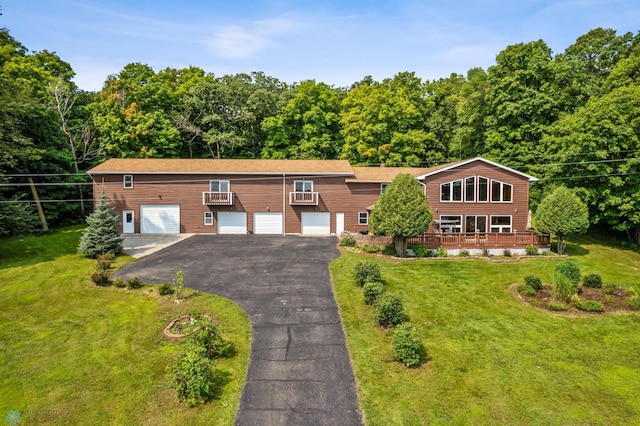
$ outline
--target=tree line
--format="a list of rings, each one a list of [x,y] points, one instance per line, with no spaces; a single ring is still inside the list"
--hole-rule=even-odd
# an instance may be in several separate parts
[[[156,70],[142,63],[129,63],[119,73],[107,77],[100,92],[85,92],[74,86],[72,66],[49,51],[31,52],[12,37],[7,29],[0,30],[0,227],[5,235],[31,226],[31,203],[7,202],[33,198],[36,192],[43,201],[92,199],[84,171],[110,157],[171,158],[257,158],[348,159],[352,165],[430,166],[480,155],[542,178],[532,189],[532,207],[558,184],[572,188],[588,204],[592,223],[625,233],[640,244],[640,33],[617,34],[616,30],[597,28],[581,36],[562,53],[555,54],[543,40],[509,45],[497,55],[495,65],[431,81],[420,78],[413,72],[402,72],[378,82],[368,76],[348,87],[336,87],[312,80],[289,84],[261,72],[218,76],[196,67]],[[83,217],[88,206],[83,201],[42,203],[43,216],[54,225]]]

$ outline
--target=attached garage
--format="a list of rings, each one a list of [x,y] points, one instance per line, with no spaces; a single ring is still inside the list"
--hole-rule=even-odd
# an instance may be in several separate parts
[[[256,234],[283,234],[283,217],[281,212],[255,212],[254,215],[254,228],[253,232]]]
[[[246,212],[217,212],[218,228],[218,234],[247,234],[247,216]]]
[[[180,233],[180,205],[141,205],[140,207],[141,227],[140,232],[144,234],[176,234]]]
[[[302,232],[303,235],[330,235],[330,212],[301,212]]]

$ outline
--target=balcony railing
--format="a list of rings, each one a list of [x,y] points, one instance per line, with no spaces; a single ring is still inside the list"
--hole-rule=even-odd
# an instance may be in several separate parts
[[[409,247],[418,244],[422,244],[429,248],[434,249],[438,247],[451,248],[463,248],[486,247],[505,248],[514,247],[523,248],[529,245],[542,248],[550,247],[550,235],[542,235],[532,232],[523,232],[521,233],[426,233],[422,235],[408,238],[407,242]]]
[[[203,205],[233,205],[234,201],[234,192],[203,192]]]
[[[318,192],[290,192],[290,205],[318,205]]]

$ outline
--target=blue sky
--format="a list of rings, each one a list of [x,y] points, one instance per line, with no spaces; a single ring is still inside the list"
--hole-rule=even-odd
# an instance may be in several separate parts
[[[287,83],[313,79],[337,86],[347,86],[369,74],[377,81],[403,71],[414,71],[422,79],[437,79],[453,72],[463,74],[474,66],[487,68],[495,63],[495,56],[508,45],[542,39],[558,54],[583,34],[596,27],[616,29],[619,33],[640,31],[640,2],[636,0],[585,0],[559,1],[495,0],[421,1],[413,0],[379,1],[318,0],[310,2],[290,0],[227,1],[103,0],[0,0],[0,25],[9,28],[11,35],[32,51],[47,50],[55,52],[74,68],[78,87],[87,90],[99,90],[107,76],[118,72],[129,62],[145,62],[157,71],[166,67],[181,68],[193,65],[219,76],[260,70]]]

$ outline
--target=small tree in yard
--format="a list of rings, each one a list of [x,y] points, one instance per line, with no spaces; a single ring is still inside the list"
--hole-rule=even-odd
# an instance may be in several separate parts
[[[103,191],[99,198],[99,202],[95,211],[88,216],[86,220],[88,226],[81,237],[78,247],[78,252],[90,258],[96,258],[102,254],[109,253],[116,255],[122,252],[123,246],[122,244],[123,238],[117,230],[117,225],[118,217],[111,209],[106,196]]]
[[[566,240],[569,235],[575,233],[584,233],[588,229],[589,223],[588,209],[586,205],[576,194],[566,187],[558,187],[550,194],[543,199],[537,209],[536,214],[536,227],[539,232],[554,234],[558,237],[558,254],[563,254],[566,246]]]
[[[422,234],[428,229],[433,216],[428,204],[427,198],[422,187],[411,174],[405,173],[397,176],[391,183],[377,201],[370,217],[370,226],[372,234],[383,236],[392,236],[397,256],[404,256],[406,249],[406,238]]]

